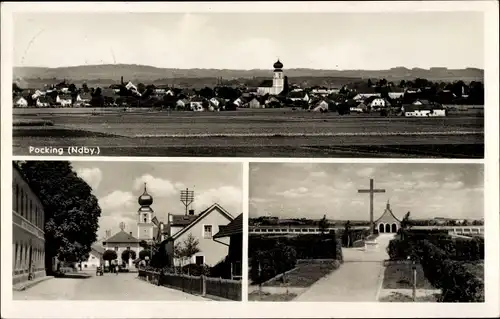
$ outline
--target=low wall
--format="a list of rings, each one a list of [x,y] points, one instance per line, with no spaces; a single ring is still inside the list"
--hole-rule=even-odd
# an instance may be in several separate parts
[[[143,280],[155,285],[162,286],[183,291],[191,294],[200,295],[204,297],[212,296],[229,300],[241,301],[242,291],[242,282],[237,280],[232,280],[219,278],[215,278],[203,276],[192,276],[180,274],[168,273],[164,273],[139,269],[138,272],[138,277]]]

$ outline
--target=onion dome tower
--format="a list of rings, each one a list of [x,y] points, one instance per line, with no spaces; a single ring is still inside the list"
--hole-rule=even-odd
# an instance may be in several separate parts
[[[140,207],[138,211],[138,234],[137,238],[140,240],[144,240],[148,241],[154,239],[154,232],[153,234],[154,225],[152,221],[154,212],[151,206],[153,203],[153,198],[147,191],[146,183],[144,183],[144,190],[143,194],[138,197],[138,203]]]
[[[283,65],[283,64],[279,59],[273,64],[274,71],[273,80],[273,86],[272,93],[273,95],[277,95],[281,93],[283,91],[284,87]]]

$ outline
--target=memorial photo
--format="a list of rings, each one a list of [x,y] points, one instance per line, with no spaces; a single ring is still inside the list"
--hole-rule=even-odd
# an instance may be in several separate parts
[[[243,244],[242,164],[236,163],[121,162],[55,161],[15,161],[13,165],[12,195],[13,243],[13,300],[97,300],[178,301],[241,300]]]
[[[306,163],[250,163],[248,256],[249,301],[401,302],[484,302],[485,285],[484,270],[485,245],[484,236],[484,174],[482,164],[446,164],[394,163],[388,164]]]

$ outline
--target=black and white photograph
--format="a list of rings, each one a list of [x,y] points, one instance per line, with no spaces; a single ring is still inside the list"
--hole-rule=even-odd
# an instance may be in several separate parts
[[[118,162],[14,161],[12,187],[13,223],[12,262],[13,300],[133,300],[156,301],[241,301],[243,219],[242,214],[242,165],[238,163]]]
[[[485,302],[485,282],[484,199],[484,169],[482,164],[419,164],[415,163],[393,164],[358,164],[336,163],[321,164],[279,163],[251,163],[249,189],[249,224],[248,243],[249,301],[336,302]]]
[[[13,14],[12,59],[13,151],[14,155],[251,157],[484,158],[484,16],[480,11],[434,12],[287,12],[285,3],[281,12],[166,12],[162,13],[84,12],[22,12]]]

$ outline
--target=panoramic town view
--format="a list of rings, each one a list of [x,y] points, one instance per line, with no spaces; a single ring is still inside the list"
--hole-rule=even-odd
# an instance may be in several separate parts
[[[28,161],[13,163],[13,213],[13,253],[13,300],[152,300],[175,301],[241,300],[243,219],[242,214],[242,164],[211,163],[95,162]],[[124,176],[123,171],[131,172]]]
[[[316,14],[300,14],[301,24],[296,25],[297,14],[145,14],[139,15],[101,14],[88,26],[89,14],[20,14],[15,16],[13,99],[13,152],[17,155],[49,155],[69,153],[65,148],[75,145],[99,147],[98,155],[111,156],[347,157],[407,157],[482,158],[484,154],[484,87],[482,17],[479,13],[451,12],[447,13],[367,14],[325,13],[328,19],[318,19]],[[57,40],[70,35],[84,40],[86,45],[72,48],[61,58],[49,54]],[[135,36],[146,47],[159,47],[157,51],[137,52],[136,44],[128,39]],[[340,27],[344,30],[332,41],[324,41],[326,35]],[[417,26],[411,36],[402,33],[400,25]],[[439,17],[440,27],[434,28],[424,22]],[[357,40],[369,27],[372,39]],[[434,47],[431,55],[425,44],[417,47],[413,44],[431,42]],[[134,36],[122,30],[135,23]],[[65,28],[55,27],[54,21],[64,21]],[[165,48],[157,46],[163,40],[171,44]],[[459,34],[468,36],[468,42],[460,41]],[[82,149],[68,155],[86,155]],[[102,34],[98,28],[105,25],[108,32]],[[231,27],[232,22],[241,25],[237,30]],[[379,42],[387,46],[381,54]],[[450,51],[467,53],[451,56]],[[295,41],[300,34],[301,46]],[[289,27],[276,29],[277,24]]]
[[[485,254],[484,239],[483,166],[475,164],[345,164],[251,163],[250,172],[248,255],[249,261],[249,301],[410,302],[484,302],[484,258]]]

